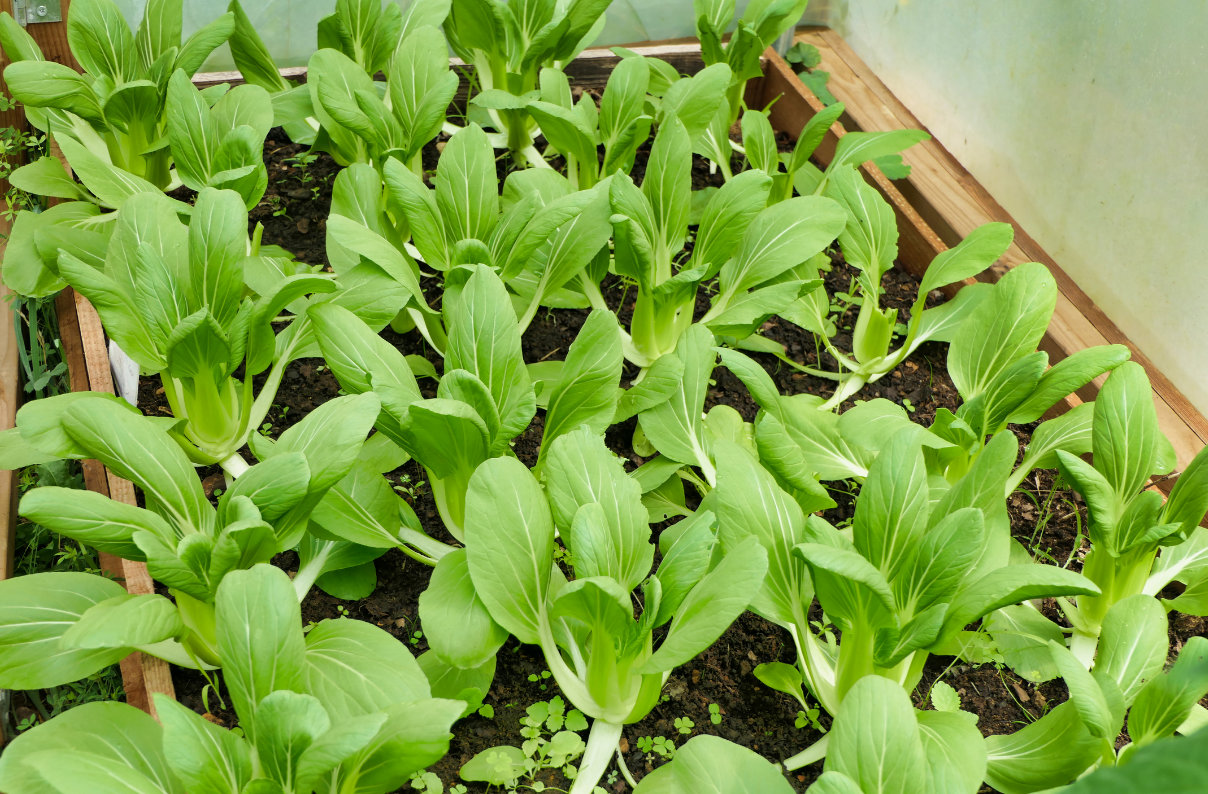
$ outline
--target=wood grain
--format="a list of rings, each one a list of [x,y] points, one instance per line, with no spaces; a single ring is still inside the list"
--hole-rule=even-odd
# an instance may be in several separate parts
[[[0,284],[0,432],[15,427],[16,413],[20,405],[21,391],[21,373],[13,309],[10,299],[13,293],[6,287]],[[13,576],[15,533],[19,493],[18,488],[18,471],[0,471],[0,520],[3,524],[0,528],[0,581]],[[7,235],[11,226],[9,222],[0,217],[0,234]],[[2,259],[5,245],[0,241],[0,257]]]
[[[1027,261],[1041,262],[1050,269],[1059,287],[1058,305],[1042,346],[1054,362],[1090,345],[1125,344],[1149,376],[1161,427],[1177,450],[1180,471],[1208,440],[1208,421],[1091,300],[1057,264],[934,137],[903,152],[903,160],[913,168],[910,177],[893,183],[944,243],[952,246],[975,228],[989,221],[1009,222],[1015,230],[1015,242],[995,266],[978,278],[992,282],[1012,267]],[[809,29],[799,32],[797,38],[818,47],[823,59],[820,67],[831,74],[827,87],[847,108],[840,121],[846,128],[870,131],[910,128],[926,129],[835,32],[825,29]],[[1090,384],[1078,395],[1084,400],[1093,400],[1099,384]],[[1163,487],[1172,487],[1173,478],[1162,482]]]
[[[77,292],[73,294],[80,335],[80,342],[89,384],[92,391],[115,393],[112,378],[104,333],[99,316],[89,301]],[[155,716],[156,712],[150,694],[158,692],[175,698],[169,663],[163,660],[136,652],[122,662],[123,680],[129,703]],[[144,563],[112,558],[107,561],[109,565],[118,568],[128,592],[135,594],[153,594],[154,586]],[[133,483],[105,470],[105,486],[110,499],[132,505],[137,505]]]

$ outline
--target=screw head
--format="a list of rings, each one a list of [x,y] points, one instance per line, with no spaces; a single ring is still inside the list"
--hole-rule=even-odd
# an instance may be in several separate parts
[[[47,15],[48,11],[47,7],[44,5],[42,5],[37,7],[36,11],[37,15],[43,17]]]

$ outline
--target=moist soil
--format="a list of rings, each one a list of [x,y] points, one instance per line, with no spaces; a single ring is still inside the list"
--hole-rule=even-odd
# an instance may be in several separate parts
[[[696,734],[717,734],[777,762],[795,754],[823,736],[808,720],[796,728],[800,705],[792,698],[763,686],[751,672],[759,663],[796,661],[793,644],[785,630],[746,612],[706,651],[673,673],[663,690],[663,699],[643,721],[625,728],[621,744],[630,773],[638,780],[666,761],[658,752],[642,753],[638,739],[663,736],[679,746]],[[337,165],[324,153],[303,169],[295,158],[305,150],[274,129],[264,144],[271,183],[265,198],[250,214],[248,222],[264,224],[263,243],[281,245],[307,264],[327,266],[324,229]],[[484,784],[462,782],[457,771],[479,752],[500,745],[523,745],[520,721],[529,705],[561,695],[538,648],[510,639],[498,655],[497,675],[484,702],[495,710],[491,720],[474,713],[455,724],[448,754],[432,768],[448,789],[461,782],[471,792],[485,792]],[[958,691],[964,709],[977,715],[983,735],[1012,734],[1068,698],[1063,680],[1032,684],[1000,664],[964,664],[957,658],[932,656],[912,697],[918,707],[928,708],[931,685],[941,679]],[[303,624],[344,617],[368,621],[395,636],[417,656],[428,649],[418,611],[418,598],[428,585],[432,570],[393,549],[375,561],[378,584],[373,594],[359,601],[344,601],[314,588],[302,604]],[[1079,571],[1086,548],[1086,507],[1055,471],[1036,471],[1008,501],[1013,536],[1035,555]],[[947,344],[927,342],[889,376],[864,388],[859,399],[881,397],[907,407],[914,420],[929,426],[940,406],[956,411],[960,398],[946,370]],[[300,359],[290,364],[262,432],[274,438],[338,393],[339,385],[320,359]],[[557,309],[539,313],[522,338],[524,361],[562,360],[587,316],[587,310]],[[412,462],[387,476],[412,506],[429,535],[452,543],[441,522],[422,468]],[[174,680],[179,701],[228,728],[238,723],[223,687],[202,697],[207,681],[195,671],[175,669]],[[816,349],[812,334],[775,317],[763,326],[762,334],[785,345],[788,357],[805,366],[834,371],[835,361]],[[834,382],[798,371],[768,354],[749,354],[761,363],[783,394],[831,395]],[[715,368],[705,407],[727,404],[751,422],[758,409],[744,385],[723,366]],[[899,309],[898,322],[908,323],[919,280],[896,267],[883,277],[884,307]],[[605,443],[633,469],[646,461],[632,447],[636,418],[608,429]],[[381,335],[403,353],[423,355],[441,372],[444,363],[415,330],[401,335],[387,328]],[[631,316],[635,293],[612,275],[603,284],[603,296],[625,324]],[[833,525],[852,520],[855,483],[828,483],[837,506],[822,514]],[[1189,637],[1207,633],[1204,620],[1171,612],[1171,660]],[[544,425],[541,411],[516,442],[513,450],[527,466],[535,463]],[[829,252],[833,269],[824,275],[829,294],[849,291],[855,274],[835,246]],[[147,413],[170,413],[156,377],[140,383],[140,407]],[[836,347],[849,350],[858,306],[837,317]],[[820,762],[785,776],[795,791],[803,792],[822,772]],[[723,184],[702,159],[694,159],[693,189]],[[618,772],[615,756],[600,785],[618,794],[632,790]],[[557,770],[543,770],[535,780],[564,791],[571,783]],[[221,472],[215,467],[201,471],[207,494],[223,486]],[[424,169],[434,170],[444,135],[425,148]],[[639,184],[650,152],[648,143],[639,150],[632,175]],[[297,554],[286,551],[272,562],[290,573],[297,571]],[[1065,625],[1053,599],[1045,600],[1042,612]],[[697,296],[696,319],[710,307],[706,289]],[[1023,450],[1035,425],[1014,428]],[[430,277],[422,282],[429,295],[439,295],[440,282]],[[435,396],[435,381],[419,381],[424,396]],[[927,308],[944,302],[941,292],[927,296]],[[627,386],[638,370],[627,365],[622,385]],[[674,521],[652,525],[653,540]],[[831,718],[822,711],[817,725],[828,730]],[[720,721],[711,721],[710,705],[717,705]],[[810,620],[824,619],[815,603]],[[511,167],[500,158],[501,179]],[[687,487],[689,507],[699,498]],[[781,150],[792,148],[782,135]]]

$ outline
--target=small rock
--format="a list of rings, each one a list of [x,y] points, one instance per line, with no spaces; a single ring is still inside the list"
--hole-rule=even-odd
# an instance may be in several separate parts
[[[701,675],[699,670],[692,670],[692,684],[699,684]]]
[[[310,220],[307,218],[303,218],[298,220],[296,225],[300,233],[304,234],[308,233],[310,224]]]
[[[207,712],[201,716],[206,720],[217,725],[225,725],[223,720],[208,712]]]
[[[622,753],[629,753],[629,746],[628,742],[626,738],[622,737],[619,741],[619,748]]]
[[[1012,687],[1022,702],[1030,702],[1030,696],[1018,682],[1011,682]]]
[[[439,154],[443,152],[447,144],[447,141],[438,141],[436,144],[436,148]]]
[[[748,650],[747,657],[753,662],[754,662],[758,661],[756,655],[750,650]]]
[[[405,626],[408,620],[404,617],[395,620],[394,625],[399,628],[401,628]]]
[[[298,199],[307,198],[309,194],[308,190],[304,188],[299,188],[288,191],[286,195],[291,198]]]
[[[224,487],[225,479],[223,474],[219,472],[204,478],[202,482],[203,491],[207,497],[211,497],[216,488]]]

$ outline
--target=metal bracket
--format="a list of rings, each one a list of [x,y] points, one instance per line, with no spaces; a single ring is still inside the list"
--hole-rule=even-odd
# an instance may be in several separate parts
[[[13,0],[13,15],[16,21],[23,27],[32,24],[62,21],[61,0]]]

